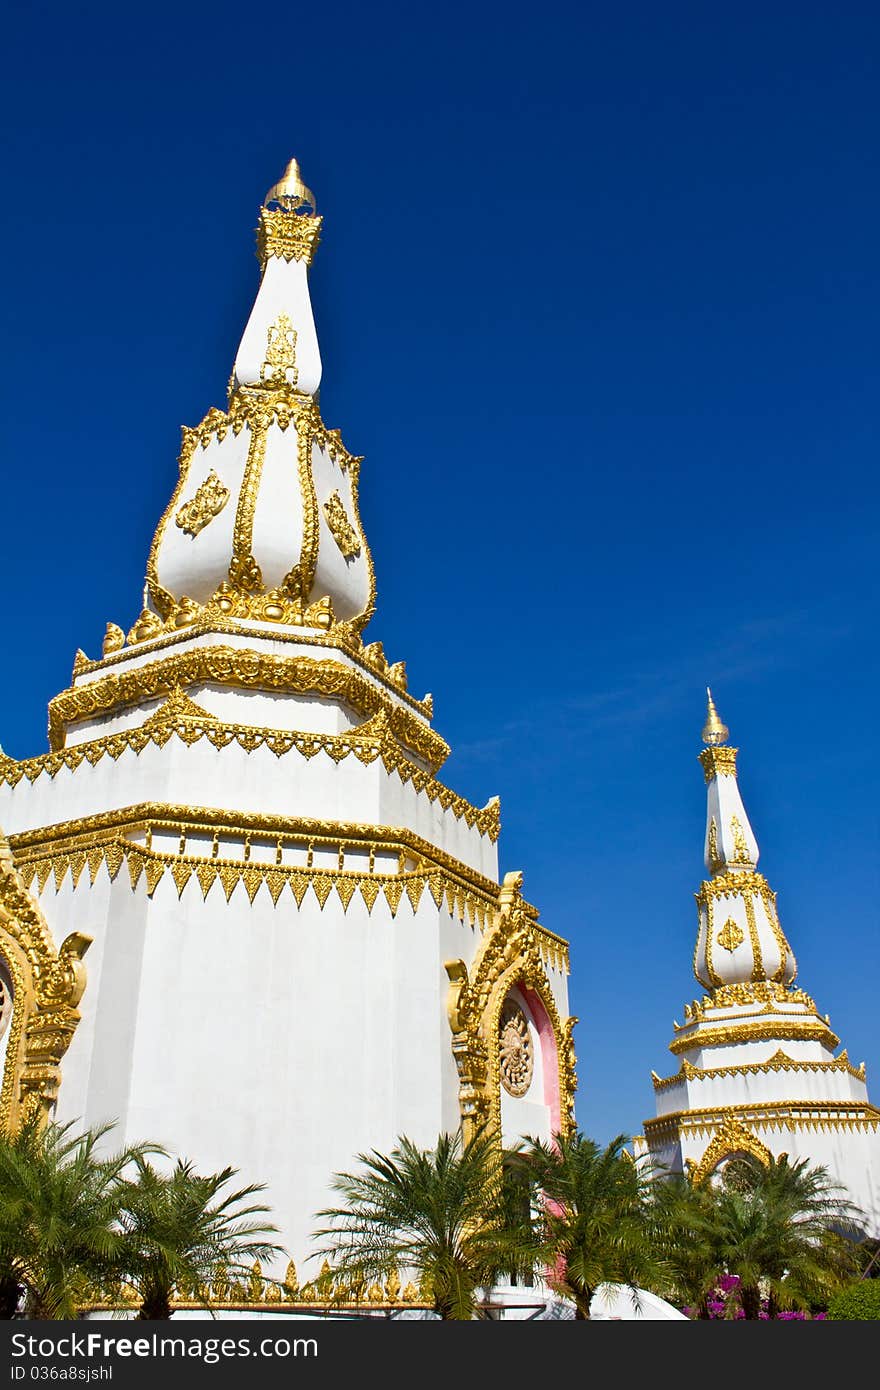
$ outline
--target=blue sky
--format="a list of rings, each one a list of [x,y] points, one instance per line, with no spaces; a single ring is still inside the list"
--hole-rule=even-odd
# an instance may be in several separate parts
[[[654,1110],[650,1074],[674,1069],[665,1045],[697,987],[690,973],[705,810],[699,751],[707,682],[740,750],[740,783],[801,975],[880,1097],[877,760],[877,410],[880,13],[870,4],[633,4],[293,6],[268,10],[161,0],[150,7],[17,5],[4,27],[5,446],[2,612],[7,676],[0,694],[0,742],[17,757],[44,750],[47,700],[68,683],[75,648],[97,654],[106,621],[134,621],[151,533],[173,487],[179,428],[225,400],[225,384],[257,282],[253,229],[263,194],[295,152],[326,220],[311,283],[324,360],[323,417],[362,455],[362,510],[377,569],[380,606],[368,634],[407,665],[413,690],[434,692],[437,726],[454,747],[444,779],[479,803],[502,796],[502,869],[519,868],[545,923],[572,941],[571,999],[580,1061],[579,1124],[598,1139],[636,1130]]]

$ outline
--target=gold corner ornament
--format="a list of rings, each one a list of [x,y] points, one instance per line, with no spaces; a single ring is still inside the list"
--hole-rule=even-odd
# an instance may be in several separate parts
[[[175,524],[187,534],[194,538],[224,509],[230,497],[230,491],[222,482],[216,473],[212,470],[198,488],[194,496],[179,509],[175,516]]]
[[[337,490],[323,503],[323,511],[332,535],[340,551],[345,559],[352,559],[360,553],[360,540],[349,520],[338,492]]]
[[[125,634],[122,628],[111,622],[107,622],[105,634],[102,645],[102,652],[104,656],[111,654],[123,648],[125,644]]]
[[[517,987],[530,1005],[544,1010],[555,1045],[559,1092],[558,1129],[568,1134],[574,1126],[574,1098],[577,1081],[573,1039],[574,1017],[561,1020],[543,963],[536,912],[521,898],[522,873],[507,873],[499,892],[491,923],[479,943],[470,968],[460,959],[445,962],[449,982],[447,1013],[452,1034],[452,1049],[459,1076],[459,1104],[463,1130],[467,1138],[482,1130],[501,1136],[501,1090],[502,1086],[501,1019],[512,988]]]
[[[60,1062],[68,1047],[80,1017],[76,1007],[86,986],[82,959],[92,940],[82,933],[71,933],[57,949],[39,906],[25,888],[6,840],[0,836],[0,958],[5,966],[11,986],[12,1013],[0,1094],[0,1130],[13,1133],[26,1118],[35,1114],[46,1120],[57,1097],[61,1079]]]

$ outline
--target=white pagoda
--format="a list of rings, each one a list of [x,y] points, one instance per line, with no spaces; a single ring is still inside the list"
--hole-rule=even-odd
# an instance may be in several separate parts
[[[696,895],[699,923],[693,962],[694,975],[709,994],[685,1007],[683,1025],[676,1024],[670,1050],[679,1061],[679,1071],[663,1079],[652,1072],[658,1116],[646,1122],[640,1150],[671,1172],[687,1172],[699,1180],[722,1167],[732,1156],[748,1154],[764,1162],[785,1152],[793,1159],[824,1165],[864,1213],[868,1230],[880,1234],[880,1111],[868,1102],[864,1064],[855,1067],[844,1050],[835,1055],[839,1040],[811,997],[794,986],[797,970],[795,956],[780,924],[775,894],[757,868],[759,849],[738,789],[736,755],[708,691],[708,714],[700,757],[707,785],[708,800],[704,858],[709,875]]]
[[[567,993],[568,949],[521,896],[521,875],[498,876],[498,799],[475,807],[437,779],[449,748],[432,726],[432,700],[410,694],[403,661],[388,662],[380,642],[361,639],[375,606],[375,572],[357,508],[360,465],[319,413],[320,356],[307,283],[323,220],[294,160],[261,208],[257,238],[263,276],[234,364],[227,404],[183,432],[179,476],[150,548],[142,606],[125,628],[109,622],[100,657],[76,653],[71,684],[49,704],[50,752],[21,761],[0,754],[0,817],[12,856],[0,846],[0,1021],[3,1074],[0,1122],[14,1126],[31,1107],[88,1125],[115,1119],[117,1141],[156,1139],[208,1172],[233,1164],[244,1181],[263,1181],[287,1252],[302,1260],[335,1170],[351,1170],[362,1150],[390,1148],[401,1133],[426,1146],[441,1132],[488,1123],[507,1137],[563,1131],[572,1123],[575,1072]]]

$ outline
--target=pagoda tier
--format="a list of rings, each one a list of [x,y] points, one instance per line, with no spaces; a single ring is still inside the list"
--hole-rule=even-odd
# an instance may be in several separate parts
[[[507,1138],[565,1130],[573,1121],[574,1063],[567,995],[568,949],[522,897],[519,875],[498,876],[498,798],[476,807],[437,778],[450,748],[432,726],[432,700],[409,693],[405,667],[361,634],[376,604],[373,568],[357,507],[360,462],[321,421],[317,400],[321,363],[306,279],[321,225],[295,161],[266,197],[257,234],[263,278],[235,360],[228,405],[184,433],[178,480],[150,548],[143,600],[125,627],[109,622],[100,657],[77,652],[70,686],[50,701],[50,751],[21,761],[0,754],[0,822],[8,834],[20,891],[36,896],[30,933],[49,961],[70,959],[64,1039],[41,1072],[35,986],[18,962],[18,941],[0,921],[0,1012],[6,1123],[13,1126],[30,1107],[90,1125],[115,1118],[118,1142],[155,1139],[209,1172],[233,1164],[246,1182],[264,1182],[283,1243],[300,1264],[308,1253],[315,1212],[331,1201],[330,1179],[369,1148],[388,1150],[402,1133],[426,1146],[461,1123],[468,1134],[484,1124]]]
[[[710,695],[701,759],[707,784],[706,865],[710,875],[697,892],[698,926],[693,973],[709,993],[687,1006],[670,1046],[680,1069],[664,1079],[652,1072],[658,1116],[645,1122],[643,1148],[660,1167],[701,1179],[714,1173],[733,1155],[745,1152],[765,1162],[772,1153],[824,1164],[862,1210],[868,1230],[880,1233],[880,1112],[869,1103],[864,1065],[852,1066],[845,1049],[835,1056],[839,1040],[808,994],[794,987],[796,960],[780,924],[775,894],[756,868],[760,851],[740,797],[736,768],[737,750],[727,745],[727,734]]]

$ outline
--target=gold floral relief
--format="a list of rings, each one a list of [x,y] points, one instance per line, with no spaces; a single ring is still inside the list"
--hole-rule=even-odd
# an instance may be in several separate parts
[[[212,470],[191,499],[182,506],[175,515],[176,526],[194,538],[222,511],[229,499],[230,493],[216,473]]]
[[[360,552],[360,540],[349,519],[337,490],[323,503],[323,511],[330,530],[344,558],[352,559]]]

